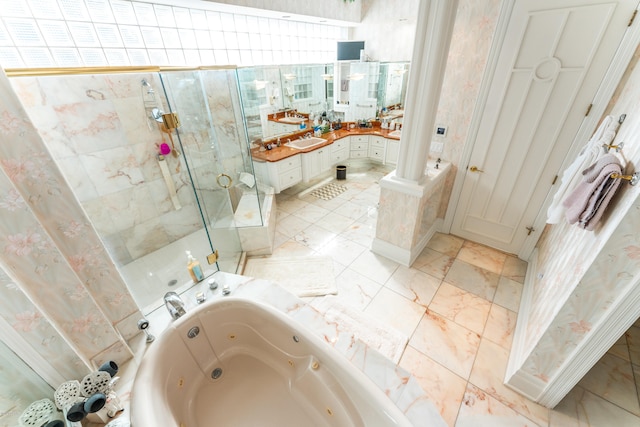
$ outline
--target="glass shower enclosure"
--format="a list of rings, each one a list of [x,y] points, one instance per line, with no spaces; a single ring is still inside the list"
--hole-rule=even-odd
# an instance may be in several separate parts
[[[217,264],[221,271],[237,272],[243,250],[239,228],[246,227],[259,227],[263,225],[261,207],[264,203],[265,192],[259,190],[255,182],[244,120],[239,100],[236,73],[235,69],[206,70],[161,72],[160,77],[170,112],[177,115],[179,123],[174,132],[169,129],[166,136],[175,137],[177,149],[184,158],[212,254],[218,252]]]

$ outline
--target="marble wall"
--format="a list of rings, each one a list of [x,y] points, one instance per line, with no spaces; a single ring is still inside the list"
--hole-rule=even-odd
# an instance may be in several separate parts
[[[17,77],[11,79],[12,85],[94,226],[117,263],[124,265],[199,229],[202,225],[184,161],[184,156],[167,155],[166,160],[174,182],[181,207],[178,211],[172,202],[157,159],[157,145],[163,142],[171,144],[167,134],[160,131],[158,123],[149,118],[142,102],[141,79],[146,79],[154,89],[161,109],[168,111],[162,92],[162,86],[156,74],[130,74],[35,77]],[[179,142],[174,131],[173,136],[176,146]]]
[[[1,316],[36,354],[40,355],[64,378],[80,378],[106,360],[126,361],[133,356],[125,341],[137,333],[136,322],[141,314],[90,222],[49,152],[35,126],[27,114],[5,74],[0,73],[0,132],[3,142],[0,146],[0,240],[0,292]],[[11,393],[12,382],[1,380],[0,393]]]

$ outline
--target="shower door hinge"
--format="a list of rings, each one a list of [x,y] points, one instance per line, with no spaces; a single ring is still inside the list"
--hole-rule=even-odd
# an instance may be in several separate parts
[[[628,27],[630,27],[633,23],[636,17],[638,11],[636,10],[638,9],[634,10],[631,18],[628,24]]]
[[[590,104],[587,109],[585,113],[585,116],[588,116],[593,106],[593,104]]]
[[[217,248],[213,253],[207,256],[207,261],[209,265],[214,264],[217,262],[218,258],[218,253]]]
[[[528,226],[530,227],[525,227],[528,231],[527,236],[531,235],[535,230],[532,226]]]
[[[558,176],[559,175],[555,175],[554,179],[553,180],[551,185],[553,186],[557,182]]]

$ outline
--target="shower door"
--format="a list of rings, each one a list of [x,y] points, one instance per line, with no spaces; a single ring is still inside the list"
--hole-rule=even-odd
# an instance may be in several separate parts
[[[170,110],[178,116],[179,126],[166,136],[174,135],[178,156],[184,156],[204,227],[204,232],[211,245],[212,252],[219,251],[218,265],[221,271],[236,273],[241,258],[242,247],[234,215],[237,205],[243,197],[252,196],[257,206],[257,225],[263,225],[259,212],[262,199],[257,191],[257,186],[244,185],[245,177],[253,177],[253,173],[242,115],[238,100],[235,70],[222,69],[217,70],[181,71],[162,72],[160,76]]]

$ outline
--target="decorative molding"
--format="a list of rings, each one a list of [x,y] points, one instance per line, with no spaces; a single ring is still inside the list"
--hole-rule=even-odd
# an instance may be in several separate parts
[[[526,357],[524,353],[526,326],[528,323],[535,285],[535,275],[537,270],[538,258],[538,249],[536,248],[533,252],[530,258],[526,274],[518,314],[511,350],[505,375],[505,384],[509,385],[510,381],[516,374],[519,367],[521,367]]]

